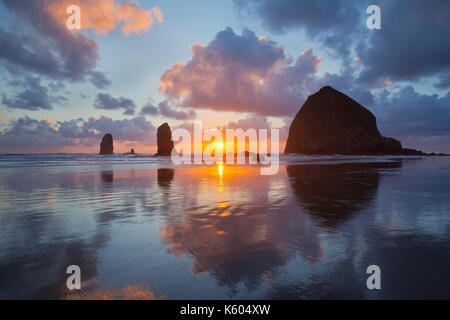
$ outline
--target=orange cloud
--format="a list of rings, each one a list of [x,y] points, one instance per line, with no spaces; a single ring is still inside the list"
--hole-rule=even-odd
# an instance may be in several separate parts
[[[0,114],[0,118],[3,118],[4,116],[4,114]]]
[[[81,10],[81,29],[93,29],[96,34],[107,34],[111,31],[119,27],[124,35],[128,36],[132,33],[148,32],[155,22],[163,22],[163,14],[159,7],[154,7],[148,10],[144,10],[136,3],[130,1],[116,4],[114,0],[65,0],[59,1],[47,0],[47,11],[58,20],[65,24],[69,14],[65,13],[69,5],[78,5]]]

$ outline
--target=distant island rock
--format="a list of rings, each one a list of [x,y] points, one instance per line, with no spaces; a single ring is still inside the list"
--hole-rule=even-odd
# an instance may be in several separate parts
[[[135,155],[136,154],[134,148],[130,148],[132,149],[128,152],[124,153],[126,155]]]
[[[172,151],[174,144],[172,140],[172,136],[170,127],[167,123],[163,123],[157,130],[157,152],[154,156],[171,156]]]
[[[295,117],[291,124],[284,154],[296,153],[305,154],[334,154],[357,155],[425,155],[425,153],[412,149],[404,149],[399,141],[393,138],[383,137],[378,130],[375,117],[371,112],[349,97],[329,86],[325,86],[307,99]]]
[[[103,136],[100,146],[100,150],[99,154],[102,155],[109,155],[114,154],[113,149],[113,138],[111,134],[109,133],[108,133]]]

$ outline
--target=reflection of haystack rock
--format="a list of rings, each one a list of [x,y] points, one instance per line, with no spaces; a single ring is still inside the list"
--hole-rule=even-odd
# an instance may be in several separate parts
[[[332,165],[297,165],[287,166],[287,172],[295,195],[300,203],[315,220],[322,226],[333,228],[349,219],[369,204],[376,196],[380,178],[380,174],[377,169],[401,168],[401,162],[389,162],[387,163],[356,163]]]
[[[157,130],[157,145],[158,149],[156,154],[154,155],[159,156],[171,156],[172,150],[174,145],[172,139],[171,131],[170,127],[167,123],[163,123]]]
[[[393,154],[424,155],[420,151],[409,149],[403,149],[400,142],[392,138],[383,137],[378,130],[375,117],[371,112],[349,97],[327,85],[309,97],[295,117],[290,127],[285,149],[285,153],[318,154]]]
[[[111,134],[109,133],[108,133],[103,136],[100,146],[100,152],[98,152],[102,155],[108,155],[113,154],[113,138]]]

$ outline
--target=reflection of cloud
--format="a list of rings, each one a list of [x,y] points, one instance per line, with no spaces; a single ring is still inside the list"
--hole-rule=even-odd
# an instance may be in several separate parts
[[[41,212],[34,209],[33,214],[20,215],[16,218],[8,219],[10,226],[7,234],[15,233],[18,234],[8,241],[9,249],[2,246],[2,260],[0,266],[0,286],[4,291],[0,294],[0,298],[17,299],[59,299],[66,288],[67,275],[66,270],[67,266],[75,264],[81,267],[83,281],[88,281],[98,276],[97,261],[98,263],[97,250],[105,246],[109,238],[108,230],[99,226],[91,237],[81,238],[75,232],[65,229],[66,234],[63,241],[59,236],[61,229],[61,224],[56,216],[62,212],[49,211]],[[44,235],[51,238],[37,244],[36,239],[43,239]],[[30,274],[39,281],[29,281]],[[13,250],[13,248],[17,249],[18,244],[27,249]],[[34,252],[31,262],[28,252]],[[27,221],[19,221],[23,218]],[[13,230],[20,227],[20,230]],[[2,237],[7,236],[2,233]]]
[[[155,300],[164,299],[164,295],[156,296],[148,286],[138,284],[140,285],[125,285],[118,289],[111,286],[109,288],[98,290],[82,290],[81,292],[69,293],[65,296],[67,300]]]
[[[189,255],[193,260],[191,267],[193,274],[209,273],[219,285],[227,287],[230,295],[234,295],[242,282],[248,290],[254,290],[263,282],[270,282],[277,274],[279,268],[296,255],[295,250],[299,251],[309,263],[314,264],[324,255],[317,236],[317,230],[297,207],[286,206],[283,201],[287,192],[284,177],[280,176],[268,177],[259,176],[259,168],[224,166],[220,172],[215,166],[207,168],[185,168],[177,171],[177,178],[174,188],[183,188],[183,202],[188,204],[181,217],[169,216],[166,226],[161,229],[162,243],[172,245],[166,252],[178,256]],[[167,212],[171,212],[176,204],[169,205]]]

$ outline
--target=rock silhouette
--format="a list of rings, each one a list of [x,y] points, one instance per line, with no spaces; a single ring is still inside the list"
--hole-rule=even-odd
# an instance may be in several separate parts
[[[108,133],[103,136],[100,146],[100,152],[98,152],[102,155],[109,155],[114,153],[113,150],[113,138],[111,134],[109,133]]]
[[[400,141],[393,138],[383,137],[378,130],[375,117],[371,112],[349,97],[327,85],[308,98],[295,117],[290,127],[285,149],[285,153],[320,154],[374,155],[381,154],[398,155],[402,154],[411,155],[423,155],[424,153],[411,149],[403,149]]]
[[[167,123],[163,123],[157,130],[157,152],[154,156],[171,156],[172,150],[174,145],[172,139],[171,131],[170,127]]]
[[[136,154],[134,148],[130,148],[132,149],[128,152],[124,153],[126,155],[135,155]]]

